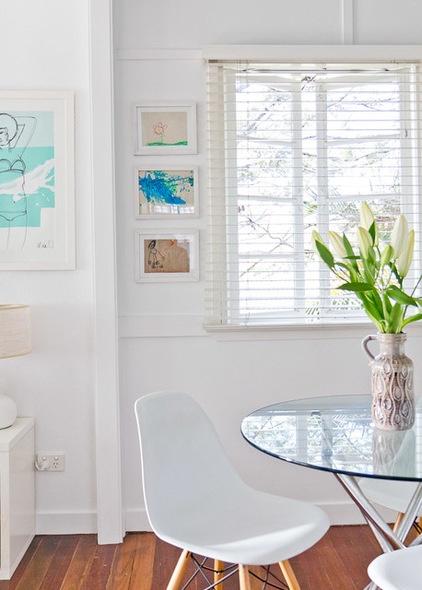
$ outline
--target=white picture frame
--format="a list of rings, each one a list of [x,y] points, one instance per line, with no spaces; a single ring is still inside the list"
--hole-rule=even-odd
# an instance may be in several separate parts
[[[144,165],[135,167],[134,178],[135,218],[139,219],[148,218],[191,218],[199,216],[198,203],[198,167],[181,165]]]
[[[2,163],[0,170],[0,270],[70,270],[75,268],[75,206],[74,183],[74,94],[68,91],[9,91],[0,91],[0,159]]]
[[[170,103],[143,102],[135,105],[134,110],[136,137],[135,135],[135,155],[184,154],[197,154],[196,109],[196,102]]]
[[[175,231],[157,230],[135,230],[135,282],[166,282],[199,281],[199,230],[184,230]]]

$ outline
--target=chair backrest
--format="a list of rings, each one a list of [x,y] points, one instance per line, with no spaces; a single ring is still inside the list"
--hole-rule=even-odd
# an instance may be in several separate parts
[[[222,446],[212,423],[200,406],[188,394],[175,392],[157,392],[139,398],[135,404],[141,455],[144,495],[147,513],[153,530],[159,535],[167,533],[176,517],[180,522],[180,515],[200,502],[205,506],[208,500],[215,504],[216,498],[225,493],[243,493],[247,487],[233,468]]]
[[[380,588],[384,590],[420,590],[421,586],[420,576],[422,556],[422,545],[415,545],[380,555],[371,562],[368,568],[368,574],[371,580]]]

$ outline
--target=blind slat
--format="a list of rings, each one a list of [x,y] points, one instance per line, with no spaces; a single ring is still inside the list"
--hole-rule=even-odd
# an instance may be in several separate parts
[[[311,241],[312,228],[326,235],[328,230],[354,232],[359,222],[359,205],[367,200],[380,222],[382,237],[388,239],[395,218],[402,211],[417,232],[414,270],[410,279],[420,275],[421,260],[419,194],[420,159],[418,138],[421,125],[419,102],[421,83],[419,62],[302,64],[228,62],[211,61],[208,73],[208,110],[207,114],[210,206],[209,215],[206,301],[208,325],[212,326],[316,324],[339,322],[361,322],[365,317],[352,293],[337,292],[335,280],[314,256]]]

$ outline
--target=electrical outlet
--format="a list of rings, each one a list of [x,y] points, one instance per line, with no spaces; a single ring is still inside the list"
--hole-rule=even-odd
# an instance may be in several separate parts
[[[36,457],[36,467],[38,471],[52,471],[56,472],[60,471],[64,471],[65,465],[65,453],[38,453]]]

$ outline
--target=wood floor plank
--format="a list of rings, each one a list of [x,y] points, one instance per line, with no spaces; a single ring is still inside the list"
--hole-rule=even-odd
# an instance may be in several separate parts
[[[133,535],[137,540],[136,551],[133,557],[133,566],[129,589],[132,590],[154,590],[153,585],[153,569],[150,565],[154,563],[156,543],[156,537],[150,533],[139,533]]]
[[[129,590],[132,584],[132,579],[134,571],[136,557],[143,551],[143,547],[141,547],[140,535],[128,534],[126,537],[125,542],[119,545],[116,549],[115,555],[107,585],[107,590],[112,590],[115,588],[119,588],[119,590]],[[137,567],[139,567],[139,562],[137,562]]]
[[[54,557],[55,553],[60,541],[60,538],[56,536],[43,536],[26,569],[16,587],[16,590],[40,590],[43,580]]]
[[[97,546],[95,553],[91,562],[91,565],[84,582],[78,590],[104,590],[106,589],[117,546],[114,543],[109,545],[101,545]]]
[[[77,546],[72,557],[69,567],[63,579],[62,583],[59,587],[60,590],[79,590],[83,588],[89,573],[90,568],[97,550],[97,535],[80,535]]]
[[[30,562],[33,556],[39,545],[42,541],[42,537],[39,536],[34,538],[28,549],[15,571],[11,580],[0,581],[0,590],[16,590],[16,589]]]
[[[61,587],[63,579],[67,572],[78,543],[79,537],[76,535],[65,535],[61,536],[51,563],[45,574],[40,587],[40,590],[57,590]]]
[[[181,551],[158,539],[151,533],[128,533],[122,544],[98,545],[96,535],[37,536],[34,540],[10,581],[0,581],[0,590],[165,590]],[[315,546],[290,560],[302,590],[362,590],[368,582],[367,567],[371,560],[381,552],[369,526],[333,526]],[[238,576],[234,576],[224,583],[224,590],[239,590]],[[199,575],[188,590],[202,590],[205,584]],[[279,567],[275,564],[271,569],[280,578]],[[187,576],[193,573],[194,567],[190,563]]]

